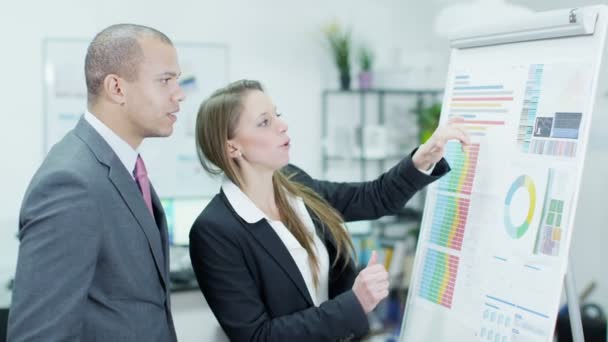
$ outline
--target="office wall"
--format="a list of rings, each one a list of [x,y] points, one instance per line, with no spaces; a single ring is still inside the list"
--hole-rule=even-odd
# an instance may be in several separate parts
[[[3,289],[8,278],[12,276],[16,259],[17,243],[15,237],[20,203],[28,182],[43,158],[43,125],[42,40],[47,37],[69,37],[90,39],[97,31],[113,23],[132,22],[153,26],[168,34],[175,41],[215,42],[226,44],[230,47],[230,75],[232,79],[249,78],[262,80],[291,128],[289,132],[293,142],[292,161],[304,167],[314,175],[319,175],[320,160],[316,151],[320,151],[320,92],[324,87],[337,87],[337,78],[320,33],[321,26],[334,18],[351,27],[357,40],[370,42],[377,52],[377,66],[385,70],[400,60],[399,51],[418,51],[417,46],[424,46],[425,31],[399,31],[403,17],[394,11],[399,1],[327,1],[316,0],[301,2],[266,0],[253,2],[242,0],[220,1],[146,1],[142,0],[126,1],[113,0],[103,1],[60,0],[55,2],[41,1],[20,1],[3,4],[0,10],[0,38],[3,44],[0,60],[3,70],[3,80],[0,84],[3,126],[0,142],[2,160],[0,183],[0,307],[7,304],[8,296]],[[413,12],[404,17],[419,18]]]

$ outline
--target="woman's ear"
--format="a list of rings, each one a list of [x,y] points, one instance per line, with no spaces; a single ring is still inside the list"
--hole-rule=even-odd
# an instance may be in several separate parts
[[[229,157],[232,158],[237,159],[242,157],[242,153],[239,147],[233,142],[229,140],[226,146],[228,151],[227,152]]]

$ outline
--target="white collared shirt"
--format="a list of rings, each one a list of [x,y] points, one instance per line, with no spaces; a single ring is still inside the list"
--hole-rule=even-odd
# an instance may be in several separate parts
[[[417,170],[426,175],[428,175],[427,176],[432,174],[436,165],[437,164],[433,163],[428,170],[424,170],[420,169],[417,168]]]
[[[329,258],[326,247],[316,233],[314,224],[308,212],[302,199],[288,194],[288,200],[298,216],[314,238],[314,243],[319,263],[319,287],[315,288],[312,276],[312,271],[307,252],[282,222],[273,220],[266,216],[247,196],[242,190],[229,180],[225,179],[222,185],[223,191],[231,205],[240,217],[248,223],[252,224],[264,218],[274,230],[290,253],[300,272],[315,306],[317,306],[328,300],[328,288]]]
[[[84,114],[85,119],[102,137],[108,144],[128,171],[132,178],[135,179],[133,173],[139,152],[131,147],[128,143],[121,138],[101,121],[94,115],[87,110]]]

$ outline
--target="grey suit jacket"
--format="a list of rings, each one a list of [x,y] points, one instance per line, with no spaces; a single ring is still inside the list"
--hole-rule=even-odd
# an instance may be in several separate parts
[[[26,192],[20,213],[19,250],[12,304],[9,315],[8,342],[31,341],[176,341],[170,306],[168,270],[169,266],[168,237],[165,216],[156,193],[152,190],[154,217],[149,212],[137,185],[122,163],[107,143],[82,117],[77,126],[53,147],[34,176]]]

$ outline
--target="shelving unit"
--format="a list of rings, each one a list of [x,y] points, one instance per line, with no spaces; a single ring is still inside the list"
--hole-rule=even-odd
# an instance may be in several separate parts
[[[324,179],[339,181],[365,181],[374,179],[402,159],[420,143],[421,119],[425,108],[442,100],[443,89],[382,89],[356,90],[326,90],[322,92],[322,116],[321,120],[322,152],[322,170]],[[422,211],[424,204],[424,192],[416,196],[396,215],[363,224],[369,226],[368,230],[356,228],[363,223],[346,224],[358,249],[359,267],[365,267],[370,249],[383,250],[386,254],[380,257],[389,271],[392,287],[390,299],[382,302],[370,316],[371,331],[366,340],[370,341],[385,340],[397,332],[407,295],[408,285],[407,263],[412,261],[413,257],[398,256],[396,245],[398,241],[404,241],[401,247],[409,245],[405,242],[410,228],[419,227],[422,217]],[[383,153],[370,155],[368,150],[371,146],[364,133],[367,126],[378,126],[385,136],[374,148],[375,152],[381,151],[383,143],[387,149]],[[332,173],[337,164],[346,164],[347,172],[337,176]],[[335,102],[341,102],[342,108],[336,108]],[[394,264],[397,258],[406,260],[400,260],[398,265]],[[336,131],[340,133],[340,137],[333,136]],[[340,119],[333,120],[336,116],[344,116]],[[395,231],[400,232],[401,236],[394,235]],[[394,134],[390,140],[389,130]]]
[[[367,90],[325,90],[322,94],[322,137],[324,144],[322,155],[322,170],[324,175],[326,175],[329,167],[330,160],[341,160],[350,159],[343,156],[330,155],[327,150],[327,141],[329,137],[328,129],[329,125],[329,112],[330,98],[338,96],[348,96],[359,102],[359,124],[361,128],[372,122],[368,120],[369,113],[367,103],[370,97],[376,97],[377,109],[377,119],[373,124],[383,125],[387,124],[386,119],[386,109],[385,107],[387,98],[392,96],[411,99],[415,100],[414,108],[410,108],[409,113],[403,113],[411,115],[411,118],[417,125],[420,119],[420,116],[425,105],[440,101],[443,90],[435,89],[371,89]],[[404,154],[387,155],[381,158],[371,158],[365,157],[365,141],[363,136],[359,137],[362,149],[358,159],[361,165],[361,171],[362,179],[366,179],[367,173],[365,166],[366,162],[376,161],[380,163],[379,167],[384,171],[386,161],[392,159],[403,158]],[[418,141],[420,137],[416,137]]]
[[[355,89],[353,90],[326,90],[322,92],[322,116],[321,120],[322,152],[322,172],[325,179],[340,181],[364,181],[373,179],[394,165],[420,143],[420,120],[424,108],[440,101],[444,90],[436,89],[373,89],[365,90]],[[372,222],[372,234],[381,241],[385,240],[389,243],[395,239],[387,235],[384,228],[390,223],[420,223],[424,201],[423,193],[412,199],[400,213],[392,218]],[[372,125],[381,137],[373,148],[367,139],[369,135],[364,133]],[[332,173],[337,164],[348,164],[342,166],[345,170],[341,176],[347,177],[335,177]],[[354,235],[359,237],[371,234],[354,230]],[[337,130],[344,137],[336,137],[332,129]],[[342,116],[341,120],[331,120],[337,116]],[[336,104],[342,103],[342,108],[336,108]],[[369,154],[371,148],[374,153]]]

